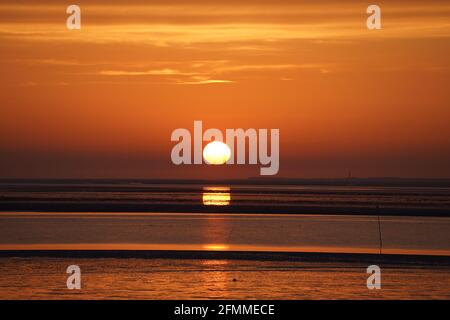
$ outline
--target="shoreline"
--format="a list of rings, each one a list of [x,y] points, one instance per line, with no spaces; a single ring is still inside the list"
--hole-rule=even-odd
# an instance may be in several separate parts
[[[340,263],[344,262],[353,263],[378,263],[398,265],[431,266],[442,267],[446,267],[450,266],[450,256],[442,256],[395,254],[342,253],[288,252],[264,252],[242,251],[188,251],[166,250],[0,250],[0,259],[5,258],[77,258],[92,259],[107,258],[130,259],[163,259],[216,260],[239,260],[262,261],[288,261],[311,262],[325,262]]]
[[[126,184],[136,187],[147,185],[167,184],[170,185],[208,185],[215,184],[238,185],[266,185],[289,186],[374,186],[397,187],[428,187],[435,188],[437,187],[450,188],[450,177],[439,178],[409,177],[342,177],[316,178],[289,178],[285,177],[271,178],[258,176],[260,177],[250,177],[238,179],[194,179],[140,178],[45,178],[0,178],[0,184],[13,185],[83,185],[87,184],[96,186],[103,185],[122,185]]]
[[[202,204],[165,204],[109,202],[107,203],[69,202],[59,202],[55,201],[47,202],[12,202],[4,201],[0,203],[0,212],[70,212],[74,213],[79,212],[125,212],[148,213],[158,212],[169,213],[189,213],[193,212],[202,213],[218,213],[237,214],[241,213],[250,214],[299,214],[356,215],[382,216],[445,217],[450,217],[450,208],[410,207],[401,207],[361,206],[322,206],[318,205],[314,206],[300,205],[244,205],[206,206]]]

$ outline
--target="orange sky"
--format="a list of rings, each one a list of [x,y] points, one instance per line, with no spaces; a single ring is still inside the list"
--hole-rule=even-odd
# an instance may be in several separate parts
[[[449,91],[450,55],[450,4],[446,1],[376,1],[382,8],[382,30],[369,31],[365,26],[367,1],[289,1],[269,0],[256,2],[247,0],[143,1],[75,1],[82,8],[82,30],[68,31],[65,25],[67,4],[60,1],[1,1],[0,9],[0,178],[233,178],[259,175],[259,166],[173,166],[170,161],[171,131],[181,127],[192,129],[194,120],[203,120],[204,128],[280,128],[280,177],[344,177],[350,169],[355,176],[450,177],[450,95]]]

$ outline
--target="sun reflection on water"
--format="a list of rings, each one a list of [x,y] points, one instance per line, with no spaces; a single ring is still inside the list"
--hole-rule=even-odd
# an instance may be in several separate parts
[[[203,193],[202,197],[203,205],[208,206],[225,206],[230,205],[231,199],[230,187],[204,187],[203,189]]]
[[[224,244],[207,244],[203,246],[204,249],[208,251],[227,251],[229,248],[229,246]]]

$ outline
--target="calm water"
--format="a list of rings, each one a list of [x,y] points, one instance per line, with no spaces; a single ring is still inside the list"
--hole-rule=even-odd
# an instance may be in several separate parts
[[[366,286],[366,265],[355,263],[295,262],[269,261],[223,260],[137,259],[96,259],[34,258],[0,258],[0,298],[5,299],[135,299],[433,299],[450,299],[450,269],[432,267],[390,266],[382,266],[382,290],[368,290]],[[66,267],[72,264],[80,265],[82,275],[82,289],[76,292],[66,289]]]
[[[13,184],[0,184],[0,210],[41,210],[78,211],[98,211],[131,211],[135,210],[149,212],[159,210],[192,211],[192,207],[198,210],[212,210],[214,205],[223,205],[222,210],[243,209],[250,211],[258,210],[262,212],[283,213],[296,208],[303,209],[312,208],[319,213],[327,208],[338,208],[357,213],[353,208],[370,209],[377,213],[389,213],[389,209],[404,213],[436,211],[450,213],[450,188],[438,187],[373,187],[351,186],[294,186],[272,185],[230,185],[226,186],[175,184],[52,184]]]
[[[10,212],[1,212],[0,217],[0,250],[56,250],[181,250],[298,252],[363,253],[389,253],[432,255],[450,255],[450,217],[382,217],[358,215],[253,214],[191,213],[109,213],[87,212],[82,213]]]

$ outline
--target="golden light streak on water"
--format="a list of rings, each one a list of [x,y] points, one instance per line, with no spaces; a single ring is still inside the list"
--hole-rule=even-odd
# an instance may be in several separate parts
[[[226,206],[230,205],[231,199],[230,187],[204,187],[202,197],[203,205],[208,206]]]

